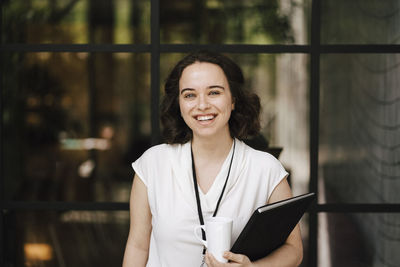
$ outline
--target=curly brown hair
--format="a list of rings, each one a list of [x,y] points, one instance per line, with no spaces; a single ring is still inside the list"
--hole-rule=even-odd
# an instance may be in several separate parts
[[[244,139],[250,136],[257,135],[260,129],[260,101],[257,95],[245,89],[244,84],[245,83],[242,71],[238,65],[229,58],[221,54],[208,51],[198,51],[188,55],[179,61],[172,70],[167,79],[165,85],[165,94],[161,104],[161,122],[163,126],[163,134],[164,142],[171,144],[182,144],[188,142],[192,137],[192,130],[186,124],[180,114],[179,101],[179,83],[183,70],[188,66],[197,62],[206,62],[215,64],[221,67],[228,81],[235,107],[231,114],[229,121],[229,129],[232,137],[240,139]]]

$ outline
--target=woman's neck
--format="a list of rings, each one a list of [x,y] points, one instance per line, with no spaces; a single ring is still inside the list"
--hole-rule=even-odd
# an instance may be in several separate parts
[[[192,143],[192,147],[195,158],[199,158],[213,160],[226,157],[232,147],[233,141],[232,137],[228,136],[222,136],[218,138],[199,138],[193,137]]]

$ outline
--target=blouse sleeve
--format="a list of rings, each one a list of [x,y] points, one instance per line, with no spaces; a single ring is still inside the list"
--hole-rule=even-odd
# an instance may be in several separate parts
[[[142,170],[145,169],[143,165],[145,164],[141,158],[140,158],[133,162],[132,164],[132,168],[133,168],[135,173],[137,177],[141,179],[146,186],[147,188],[148,184],[147,177],[144,173],[146,172]]]
[[[132,167],[135,172],[135,173],[143,182],[146,186],[147,187],[149,187],[150,180],[152,176],[152,173],[154,169],[154,164],[156,161],[155,157],[157,152],[156,152],[154,146],[143,153],[136,161],[132,163]]]
[[[269,183],[268,189],[269,187],[267,199],[269,199],[272,193],[276,187],[283,179],[287,178],[288,174],[288,173],[284,168],[281,163],[281,162],[271,155],[270,154],[269,159],[270,162],[268,170],[269,174],[269,179],[268,183]]]

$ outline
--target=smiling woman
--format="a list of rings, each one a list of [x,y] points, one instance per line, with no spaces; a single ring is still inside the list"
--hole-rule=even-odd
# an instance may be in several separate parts
[[[169,76],[165,85],[165,95],[162,105],[162,120],[166,140],[166,144],[157,145],[147,150],[132,166],[135,171],[131,194],[131,225],[125,252],[124,266],[202,266],[206,262],[208,267],[221,266],[214,256],[221,259],[222,255],[213,255],[205,250],[202,243],[196,239],[193,230],[211,217],[220,216],[231,218],[233,222],[230,237],[234,242],[256,208],[267,203],[275,202],[292,196],[291,190],[286,179],[288,174],[278,160],[268,153],[256,150],[246,145],[242,139],[259,131],[260,102],[258,96],[244,89],[244,79],[240,67],[230,59],[223,55],[205,51],[191,53],[177,63]],[[285,266],[298,266],[302,258],[302,242],[298,225],[283,245],[272,253],[257,261],[258,266],[267,266],[279,264]],[[226,253],[224,259],[229,265],[248,266],[251,260],[245,255]]]

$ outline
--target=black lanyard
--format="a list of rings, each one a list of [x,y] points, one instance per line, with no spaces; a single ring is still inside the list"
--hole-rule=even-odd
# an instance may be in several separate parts
[[[193,157],[193,151],[191,147],[192,168],[193,180],[194,186],[197,205],[198,214],[200,223],[200,225],[204,225],[204,222],[199,194],[198,186],[197,181],[195,167],[195,165]],[[212,217],[215,217],[216,215],[226,187],[229,177],[233,160],[235,149],[235,140],[234,138],[234,143],[233,150],[231,158],[227,176],[221,193],[216,205],[216,207]],[[205,230],[202,230],[202,240],[206,240]],[[205,253],[205,247],[203,250],[203,256]]]

